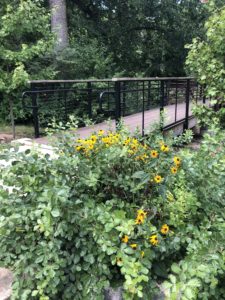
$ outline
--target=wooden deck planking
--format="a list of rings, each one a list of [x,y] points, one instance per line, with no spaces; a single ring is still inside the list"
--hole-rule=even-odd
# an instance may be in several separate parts
[[[91,133],[96,132],[101,129],[107,131],[111,130],[114,131],[116,130],[115,120],[111,120],[110,122],[104,122],[96,124],[92,126],[85,127],[77,129],[76,133],[82,138],[87,138]],[[126,127],[133,133],[138,127],[141,132],[142,128],[142,112],[138,113],[128,116],[122,118],[122,119]],[[160,122],[160,111],[159,107],[154,109],[144,111],[144,126],[145,130],[149,131],[149,128],[156,123]],[[163,107],[166,115],[165,126],[175,122],[175,104]],[[176,120],[178,121],[185,118],[186,103],[185,102],[177,105],[177,116]],[[48,137],[46,137],[35,139],[35,142],[43,144],[48,144],[49,140]],[[192,116],[191,107],[192,105],[190,104],[189,112],[189,116]]]

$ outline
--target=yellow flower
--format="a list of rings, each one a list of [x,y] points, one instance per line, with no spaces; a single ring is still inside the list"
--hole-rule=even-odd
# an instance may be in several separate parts
[[[94,146],[92,143],[90,146],[89,144],[88,150],[93,150]]]
[[[158,156],[158,152],[156,150],[152,150],[151,153],[151,157],[153,158],[157,158]]]
[[[158,183],[162,182],[163,178],[159,175],[157,175],[154,177],[154,181],[157,183]]]
[[[179,157],[175,156],[173,159],[174,162],[176,166],[179,166],[181,163],[181,159]]]
[[[137,151],[137,146],[133,144],[132,143],[131,148],[133,151]]]
[[[169,226],[167,224],[163,224],[165,225],[162,225],[161,230],[160,230],[162,234],[167,234],[169,231]]]
[[[80,139],[77,139],[76,142],[79,143],[83,143],[84,140]]]
[[[130,244],[130,247],[135,250],[137,249],[137,244]]]
[[[90,138],[91,141],[95,143],[97,139],[97,136],[95,135],[91,135]]]
[[[141,251],[141,257],[143,258],[145,254],[145,252],[143,251]]]
[[[79,151],[83,149],[83,147],[81,146],[76,146],[76,150]]]
[[[148,156],[145,152],[141,157],[141,158],[144,162],[148,157]]]
[[[104,130],[99,130],[98,132],[98,136],[102,136],[104,134]]]
[[[161,151],[166,152],[170,151],[169,150],[169,147],[167,145],[163,144],[161,147]]]
[[[151,244],[155,246],[156,245],[157,245],[159,241],[158,242],[158,238],[156,234],[151,236],[150,236],[149,240]]]
[[[124,243],[128,243],[129,239],[130,238],[126,235],[125,234],[123,238],[122,239],[123,244]]]
[[[148,149],[148,145],[144,144],[143,147],[143,149],[147,150]]]
[[[116,259],[117,264],[120,265],[122,264],[122,258],[118,257]]]
[[[145,218],[147,214],[148,213],[143,210],[143,209],[139,209],[137,212],[138,217],[140,217]]]
[[[171,167],[171,172],[172,174],[176,174],[177,172],[177,167]]]
[[[135,154],[134,153],[134,151],[132,150],[128,150],[128,153],[131,155]]]
[[[133,145],[139,146],[138,145],[139,143],[137,139],[135,138],[133,138],[132,141]]]
[[[144,220],[144,218],[140,216],[138,216],[135,221],[135,225],[136,224],[138,225],[143,224]]]
[[[130,138],[127,138],[123,143],[124,146],[128,145],[130,142],[131,141]]]

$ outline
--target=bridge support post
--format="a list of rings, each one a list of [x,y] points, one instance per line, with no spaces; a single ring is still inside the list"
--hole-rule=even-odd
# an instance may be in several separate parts
[[[121,83],[120,81],[116,81],[115,84],[115,113],[116,127],[118,127],[120,121],[121,115]]]
[[[164,102],[165,95],[164,91],[165,93],[164,83],[165,83],[163,79],[160,84],[160,90],[161,94],[160,103],[160,127],[163,132],[164,122],[164,115],[163,117],[165,103]]]
[[[184,130],[187,130],[189,126],[189,114],[190,98],[190,79],[187,79],[186,88],[186,106],[185,117]]]
[[[88,99],[88,113],[90,120],[92,117],[92,83],[90,82],[87,83]]]
[[[38,109],[37,100],[37,93],[33,92],[35,91],[35,86],[32,84],[31,83],[32,99],[33,116],[34,126],[35,134],[35,138],[38,138],[40,136],[39,127]]]

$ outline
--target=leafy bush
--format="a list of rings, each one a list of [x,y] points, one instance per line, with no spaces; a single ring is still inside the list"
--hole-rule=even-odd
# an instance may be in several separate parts
[[[212,1],[211,2],[212,10],[211,15],[205,24],[206,36],[204,40],[197,39],[193,39],[193,43],[186,47],[190,49],[188,55],[186,63],[189,70],[193,74],[199,79],[200,83],[206,85],[208,94],[213,97],[220,97],[224,102],[225,84],[225,76],[224,78],[225,66],[224,58],[225,52],[225,48],[224,43],[222,38],[225,34],[225,6],[219,7],[221,8],[216,8]]]
[[[171,268],[173,274],[169,275],[169,280],[163,284],[168,299],[177,299],[178,295],[182,299],[222,299],[224,295],[223,281],[225,268],[224,263],[224,231],[225,221],[224,206],[225,192],[224,188],[225,180],[225,170],[224,165],[225,149],[224,145],[225,137],[225,132],[213,127],[206,136],[199,151],[195,153],[185,152],[183,156],[183,168],[186,173],[185,186],[191,190],[193,195],[198,199],[197,203],[198,209],[190,208],[189,212],[194,215],[189,216],[189,224],[186,223],[186,227],[183,231],[182,236],[187,236],[188,244],[186,248],[186,257],[177,264],[173,264]],[[190,197],[187,197],[188,201],[187,206],[191,204]]]
[[[189,52],[186,61],[187,68],[191,74],[195,76],[202,85],[205,86],[205,93],[213,100],[211,104],[217,104],[217,111],[216,113],[213,108],[208,108],[200,106],[196,108],[196,114],[201,117],[201,122],[208,126],[216,117],[220,122],[222,127],[225,127],[224,107],[225,101],[225,63],[224,59],[225,53],[225,46],[222,38],[225,34],[225,6],[220,4],[220,1],[209,1],[210,16],[206,22],[205,25],[206,34],[204,39],[195,38],[190,46],[188,45]],[[218,108],[223,108],[219,110],[219,112]]]
[[[4,266],[12,268],[15,275],[13,299],[103,299],[103,289],[109,285],[114,287],[123,285],[123,299],[151,299],[160,292],[168,299],[176,299],[180,295],[184,299],[220,299],[223,294],[224,258],[224,195],[225,174],[224,165],[224,134],[214,129],[206,138],[199,152],[183,150],[178,154],[172,150],[172,140],[166,140],[160,135],[152,135],[146,138],[129,136],[125,131],[114,133],[100,131],[86,139],[75,138],[66,134],[59,140],[58,147],[54,157],[38,154],[33,151],[24,153],[2,150],[1,158],[14,160],[12,165],[2,170],[0,178],[4,185],[0,192],[0,260]],[[13,190],[8,190],[6,186],[13,186]]]
[[[97,135],[93,135],[87,140],[66,140],[65,146],[61,146],[58,159],[52,159],[47,155],[40,158],[37,153],[18,154],[11,167],[3,171],[1,177],[5,186],[14,186],[13,194],[4,189],[0,191],[1,211],[1,251],[0,256],[5,265],[12,267],[17,278],[14,284],[14,299],[27,299],[33,296],[40,299],[70,299],[76,296],[76,300],[90,297],[101,300],[103,287],[115,283],[124,283],[127,298],[131,299],[135,295],[142,296],[143,284],[147,281],[151,263],[161,252],[165,252],[171,231],[167,225],[168,220],[155,205],[160,194],[159,207],[166,198],[166,187],[173,184],[179,171],[180,161],[172,152],[169,145],[165,145],[161,137],[150,143],[129,137],[123,133],[105,135],[100,131]]]

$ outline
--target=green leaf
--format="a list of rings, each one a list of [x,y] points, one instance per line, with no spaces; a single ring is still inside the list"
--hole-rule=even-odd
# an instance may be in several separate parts
[[[51,215],[56,218],[60,216],[60,212],[59,209],[55,208],[51,211]]]

